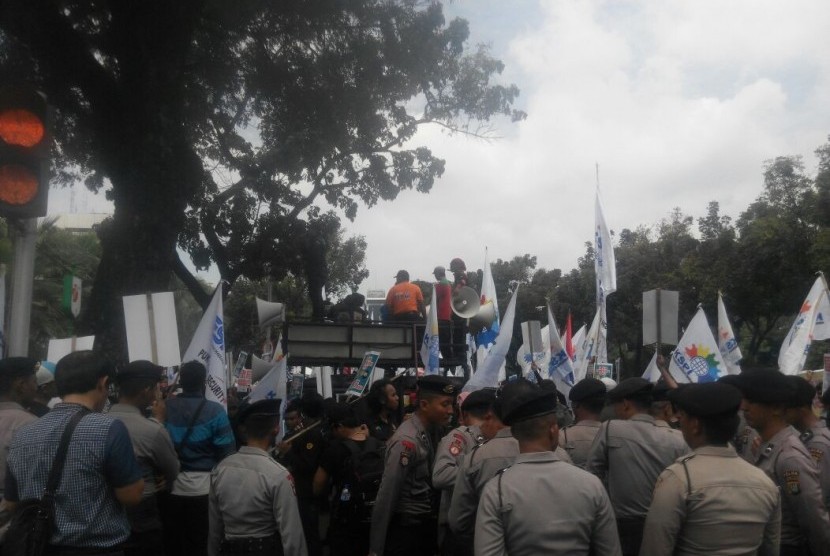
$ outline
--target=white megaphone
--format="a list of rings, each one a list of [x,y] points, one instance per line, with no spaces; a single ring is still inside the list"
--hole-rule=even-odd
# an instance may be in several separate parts
[[[273,368],[276,363],[273,361],[266,361],[252,354],[251,370],[252,374],[251,380],[253,384],[258,382]]]
[[[256,302],[259,325],[261,328],[265,328],[274,324],[277,323],[283,322],[285,318],[285,307],[283,303],[271,302],[256,298]]]

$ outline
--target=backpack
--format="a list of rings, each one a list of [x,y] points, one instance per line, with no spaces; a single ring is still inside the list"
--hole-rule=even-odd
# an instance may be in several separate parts
[[[333,515],[340,522],[346,524],[370,523],[375,502],[383,474],[385,462],[384,457],[385,447],[384,443],[372,437],[368,437],[362,444],[348,439],[343,442],[351,454],[345,463],[343,479],[335,496],[335,505]]]

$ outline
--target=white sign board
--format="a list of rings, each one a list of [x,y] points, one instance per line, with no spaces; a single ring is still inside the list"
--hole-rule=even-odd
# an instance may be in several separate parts
[[[182,363],[179,342],[173,292],[163,292],[146,295],[123,296],[123,301],[129,361],[148,360],[162,366],[174,366]]]
[[[94,342],[95,336],[87,336],[82,337],[59,339],[53,339],[49,340],[47,355],[47,361],[56,363],[65,356],[76,351],[92,350]]]
[[[678,291],[658,290],[643,291],[643,345],[651,345],[660,342],[661,344],[678,345],[678,319],[679,295]]]

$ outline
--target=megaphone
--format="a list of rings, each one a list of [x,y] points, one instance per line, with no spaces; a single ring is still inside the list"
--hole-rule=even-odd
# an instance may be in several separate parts
[[[252,354],[251,368],[252,374],[251,380],[253,384],[258,382],[274,367],[275,363],[274,361],[266,361]]]
[[[265,328],[279,322],[283,322],[285,317],[285,307],[283,303],[271,302],[256,298],[256,302],[259,325],[261,328]]]
[[[461,318],[470,318],[476,315],[479,311],[480,305],[480,301],[478,293],[472,288],[464,285],[453,293],[451,303],[452,311]]]
[[[474,335],[481,331],[484,327],[490,327],[496,319],[495,307],[492,300],[481,304],[479,310],[471,319],[469,323],[469,332]]]

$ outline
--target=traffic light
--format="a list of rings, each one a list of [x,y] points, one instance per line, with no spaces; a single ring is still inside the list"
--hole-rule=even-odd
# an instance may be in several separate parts
[[[0,88],[0,216],[15,218],[32,218],[46,215],[49,184],[49,147],[50,141],[47,122],[47,104],[45,98],[35,90],[26,86]]]

